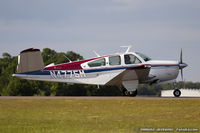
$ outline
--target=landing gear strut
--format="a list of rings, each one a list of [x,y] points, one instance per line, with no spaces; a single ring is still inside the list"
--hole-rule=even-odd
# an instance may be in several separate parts
[[[128,90],[124,88],[123,91],[122,91],[124,96],[131,96],[135,97],[137,94],[137,90],[133,91],[128,91]]]
[[[181,93],[182,92],[178,89],[177,84],[175,81],[173,84],[175,89],[173,93],[175,97],[180,97]]]

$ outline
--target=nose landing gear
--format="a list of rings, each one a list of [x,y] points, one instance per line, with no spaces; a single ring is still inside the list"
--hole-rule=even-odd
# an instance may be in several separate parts
[[[181,95],[181,91],[178,89],[177,84],[175,81],[173,84],[175,89],[173,93],[175,97],[180,97]]]
[[[175,97],[180,97],[181,93],[182,92],[178,89],[175,89],[173,93]]]

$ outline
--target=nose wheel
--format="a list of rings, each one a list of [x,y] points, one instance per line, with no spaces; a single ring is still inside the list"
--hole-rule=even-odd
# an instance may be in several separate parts
[[[175,97],[180,97],[181,93],[182,92],[178,89],[177,84],[176,82],[173,84],[175,89],[173,93]]]
[[[180,97],[181,93],[182,92],[178,89],[175,89],[173,93],[175,97]]]

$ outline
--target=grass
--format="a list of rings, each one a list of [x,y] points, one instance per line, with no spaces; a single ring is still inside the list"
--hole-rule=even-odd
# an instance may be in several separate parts
[[[196,128],[200,129],[200,99],[169,99],[165,98],[161,99],[147,98],[109,98],[105,99],[101,98],[74,98],[52,99],[30,99],[25,98],[23,99],[0,99],[0,133],[134,133],[139,128],[186,128]]]

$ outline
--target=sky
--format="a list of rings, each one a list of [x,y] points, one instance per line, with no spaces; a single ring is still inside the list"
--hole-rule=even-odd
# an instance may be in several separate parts
[[[160,60],[180,60],[180,55],[181,47],[183,50],[183,61],[190,66],[184,69],[184,79],[187,81],[200,82],[200,72],[199,68],[200,64],[200,0],[0,0],[0,55],[5,52],[7,52],[14,56],[24,49],[30,48],[32,47],[42,49],[47,47],[55,50],[58,52],[66,52],[71,50],[80,54],[85,58],[91,58],[97,56],[91,51],[95,50],[98,54],[103,55],[111,54],[125,51],[126,49],[119,47],[126,45],[132,45],[131,51],[136,51],[144,53],[153,59]],[[179,76],[177,80],[181,80]]]

